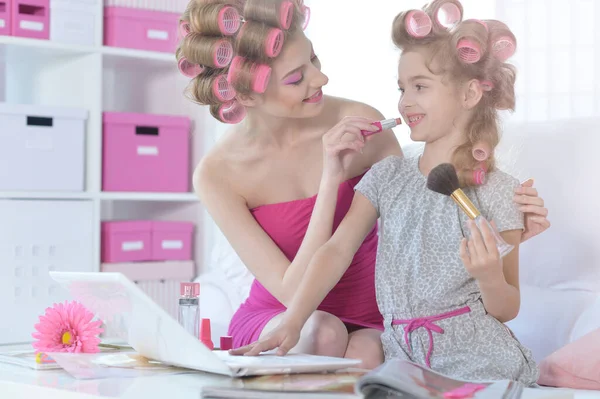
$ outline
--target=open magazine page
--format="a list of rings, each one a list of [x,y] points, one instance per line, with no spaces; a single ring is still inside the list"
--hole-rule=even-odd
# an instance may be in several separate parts
[[[148,359],[134,352],[116,352],[114,353],[52,353],[50,354],[60,367],[77,379],[98,379],[120,377],[125,377],[129,378],[134,377],[189,373],[194,372],[194,370],[184,369],[168,365]]]
[[[216,386],[207,386],[202,389],[202,398],[224,399],[229,398],[293,398],[297,397],[306,398],[355,399],[363,396],[355,394],[355,388],[359,378],[365,374],[365,370],[350,369],[331,373],[301,374],[273,375],[235,379],[230,387]]]
[[[466,386],[479,386],[473,392],[472,397],[478,399],[488,399],[507,398],[516,399],[520,398],[523,388],[521,384],[509,381],[487,382],[476,382],[453,379],[416,364],[398,359],[390,359],[378,368],[364,375],[357,383],[357,391],[362,393],[366,399],[392,398],[413,399],[445,398],[452,397],[452,392],[456,392]]]

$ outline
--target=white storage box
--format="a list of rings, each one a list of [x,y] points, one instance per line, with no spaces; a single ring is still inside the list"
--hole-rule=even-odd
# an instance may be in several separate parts
[[[94,271],[96,263],[93,245],[96,234],[94,222],[94,209],[92,201],[58,201],[0,200],[0,280],[0,326],[0,344],[27,342],[33,341],[31,335],[40,315],[44,313],[45,309],[55,303],[73,299],[68,292],[49,276],[49,271],[78,271],[85,272]]]
[[[50,40],[63,43],[92,46],[101,44],[97,30],[98,22],[102,21],[98,14],[102,11],[99,2],[102,0],[50,0]],[[98,43],[95,42],[98,36]]]
[[[11,191],[84,191],[85,130],[87,115],[87,111],[81,109],[55,108],[27,105],[0,103],[0,171],[0,190]]]

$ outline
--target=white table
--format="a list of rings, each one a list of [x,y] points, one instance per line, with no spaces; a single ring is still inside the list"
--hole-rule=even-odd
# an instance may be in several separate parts
[[[60,399],[104,399],[109,398],[134,399],[200,399],[202,387],[208,385],[220,385],[229,386],[233,383],[231,378],[212,374],[196,372],[187,374],[166,375],[134,378],[110,378],[91,380],[79,380],[62,370],[33,370],[24,367],[6,364],[0,364],[0,398],[15,399],[27,398]],[[563,390],[526,389],[522,399],[600,399],[600,392]],[[557,392],[572,393],[569,395],[556,396]]]

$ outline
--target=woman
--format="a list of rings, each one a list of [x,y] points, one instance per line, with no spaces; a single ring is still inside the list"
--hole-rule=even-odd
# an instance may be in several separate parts
[[[234,348],[250,344],[266,334],[279,324],[281,315],[292,298],[309,262],[316,250],[328,240],[349,208],[354,192],[353,188],[372,165],[390,155],[403,155],[393,131],[388,130],[363,138],[362,130],[376,130],[370,123],[385,118],[378,111],[367,105],[346,99],[324,96],[322,90],[329,80],[321,71],[320,63],[302,29],[306,8],[295,0],[287,19],[288,2],[284,0],[251,0],[230,3],[243,14],[244,22],[240,29],[226,37],[217,29],[225,4],[192,0],[182,18],[185,36],[178,50],[178,60],[183,73],[191,77],[190,94],[195,102],[210,106],[212,115],[224,122],[237,122],[201,161],[194,174],[194,187],[200,199],[241,259],[255,277],[249,296],[233,316],[229,330],[234,339]],[[381,342],[382,319],[375,301],[374,280],[375,253],[377,246],[377,225],[374,225],[356,254],[348,270],[305,324],[299,342],[291,351],[361,359],[365,368],[375,367],[383,361]],[[548,228],[543,201],[532,187],[525,187],[515,201],[527,208],[527,229],[524,240]],[[217,96],[213,84],[225,75],[235,91],[235,99],[229,103],[226,89]],[[236,44],[232,63],[219,63],[215,55],[228,53],[223,39]]]

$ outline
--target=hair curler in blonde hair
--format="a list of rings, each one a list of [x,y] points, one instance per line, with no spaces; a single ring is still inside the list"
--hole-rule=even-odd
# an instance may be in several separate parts
[[[281,29],[250,21],[245,23],[237,36],[237,50],[238,54],[246,58],[257,60],[266,61],[266,58],[274,58],[278,56],[282,49],[284,41],[284,35]]]
[[[274,2],[279,3],[276,7],[272,7],[269,3],[273,3],[272,0],[267,3],[263,1],[266,6],[258,6],[257,1],[254,1],[253,7],[247,6],[244,10],[244,17],[246,21],[260,21],[266,24],[285,30],[289,29],[294,19],[295,8],[293,2],[289,0],[278,0]]]
[[[486,52],[487,50],[488,31],[487,26],[484,22],[477,20],[467,20],[462,23],[460,27],[460,36],[455,37],[458,56],[463,62],[470,64],[478,62]]]
[[[216,73],[211,76],[206,76],[198,81],[195,87],[197,101],[202,104],[219,104],[230,101],[235,98],[236,93],[234,89],[227,80],[227,75],[223,73]]]
[[[252,62],[240,56],[236,56],[231,63],[228,74],[228,82],[234,86],[239,85],[243,87],[247,87],[252,91],[258,93],[264,93],[267,87],[271,73],[271,67],[265,64],[260,64]]]
[[[180,21],[179,30],[181,38],[186,37],[191,31],[207,36],[214,36],[221,35],[230,36],[235,34],[239,29],[241,22],[241,18],[237,9],[231,5],[219,3],[208,3],[199,5],[191,11],[190,21]]]
[[[502,62],[504,62],[514,55],[516,48],[516,39],[514,35],[504,23],[494,20],[489,20],[487,23],[490,39],[491,54],[497,59]]]
[[[208,67],[221,69],[226,67],[231,62],[233,55],[233,47],[229,39],[222,37],[206,37],[191,31],[184,39],[184,45],[182,49],[183,56],[187,61]]]
[[[421,38],[427,36],[431,32],[433,23],[430,17],[424,12],[420,10],[411,10],[406,13],[405,19],[405,24],[407,32],[410,36],[417,38]]]
[[[244,119],[246,115],[246,111],[245,107],[236,100],[235,100],[218,105],[210,105],[210,111],[213,116],[224,123],[233,124],[239,123]]]
[[[463,8],[461,2],[454,0],[435,0],[423,9],[427,14],[431,16],[433,20],[433,25],[434,31],[449,31],[462,21],[463,15]]]
[[[485,166],[482,162],[473,170],[473,174],[472,178],[475,185],[481,185],[485,184],[486,180],[486,171]]]
[[[478,141],[473,147],[472,154],[474,159],[480,162],[482,162],[488,159],[488,158],[491,153],[491,148],[489,144],[487,142],[483,141]]]
[[[194,78],[200,74],[204,71],[204,67],[198,64],[191,63],[184,58],[181,58],[178,63],[178,68],[180,72],[185,76],[189,78]]]

